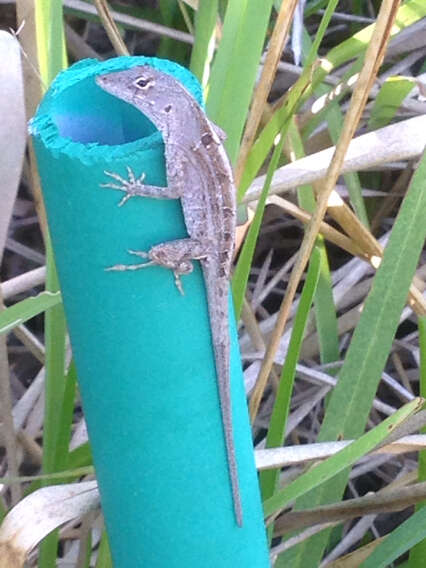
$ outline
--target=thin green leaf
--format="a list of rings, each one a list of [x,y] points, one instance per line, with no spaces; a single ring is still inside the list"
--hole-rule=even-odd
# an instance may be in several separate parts
[[[330,50],[327,55],[327,61],[331,64],[333,69],[358,56],[365,51],[369,43],[375,27],[375,23],[364,28],[360,31]],[[426,7],[423,0],[407,0],[398,10],[396,19],[391,31],[390,38],[395,37],[404,29],[426,16]]]
[[[332,286],[332,282],[326,246],[323,239],[319,240],[316,246],[320,255],[320,273],[314,301],[315,318],[320,350],[320,359],[323,364],[332,362],[338,360],[340,351],[339,342],[337,314],[333,296]]]
[[[57,410],[63,406],[65,386],[65,350],[66,328],[65,319],[62,304],[59,304],[46,313],[45,326],[46,366],[45,395],[45,408],[43,438],[43,472],[52,473],[56,468],[56,456],[58,436],[62,417]],[[59,291],[59,285],[53,259],[53,254],[48,243],[47,252],[47,263],[46,286],[55,293]]]
[[[113,568],[108,539],[108,537],[105,529],[104,528],[102,535],[99,547],[97,560],[96,563],[95,568]]]
[[[326,31],[332,15],[339,0],[330,0],[326,10],[322,18],[313,43],[305,60],[303,73],[291,90],[286,102],[275,114],[268,125],[264,128],[249,154],[238,191],[238,198],[241,199],[244,195],[249,185],[256,175],[267,155],[277,132],[281,130],[281,126],[275,131],[276,124],[286,125],[300,105],[303,95],[311,83],[313,71],[317,65],[315,62],[321,42]],[[275,132],[272,138],[270,133]]]
[[[65,385],[61,410],[59,414],[60,418],[56,444],[56,453],[55,460],[56,468],[60,470],[68,467],[69,445],[71,438],[71,434],[74,411],[74,405],[77,383],[77,374],[74,361],[71,361],[67,374],[65,378]]]
[[[291,398],[296,370],[307,322],[320,273],[320,252],[316,247],[312,255],[294,322],[288,349],[282,371],[268,430],[266,441],[266,448],[281,446],[284,440]],[[263,498],[268,498],[273,495],[279,476],[279,470],[267,470],[260,473],[260,481]]]
[[[63,304],[58,304],[45,314],[45,341],[46,355],[45,400],[43,434],[43,454],[42,465],[44,473],[52,473],[58,468],[56,463],[58,435],[61,430],[62,418],[57,409],[63,406],[65,386],[65,355],[66,325]],[[39,564],[40,568],[55,568],[56,564],[59,532],[55,530],[44,539],[40,546]],[[48,239],[47,246],[46,265],[47,269],[46,278],[46,286],[48,290],[54,293],[59,291],[59,287],[53,255],[50,244],[50,239]],[[42,482],[42,486],[50,483]]]
[[[272,0],[255,1],[251,0],[229,0],[225,16],[221,41],[212,67],[207,101],[206,105],[208,116],[227,132],[226,146],[231,162],[235,162],[257,74],[260,57],[262,53],[272,5]]]
[[[22,483],[42,481],[48,481],[57,482],[60,480],[66,482],[82,476],[95,474],[93,466],[87,466],[64,471],[60,471],[49,474],[42,474],[30,476],[4,477],[0,477],[0,484],[9,485],[15,483]]]
[[[288,106],[292,97],[293,105],[296,101],[298,109],[331,71],[346,62],[364,53],[370,41],[374,28],[374,23],[329,51],[326,57],[322,58],[320,65],[306,66],[302,74],[293,86],[286,103],[274,113],[270,120],[261,132],[248,157],[245,170],[239,188],[239,199],[243,196],[265,160],[273,144],[274,139],[284,121],[288,119]],[[426,4],[421,0],[408,0],[398,11],[396,21],[392,29],[391,38],[396,35],[405,28],[426,16]]]
[[[278,165],[279,159],[282,152],[286,131],[288,124],[284,124],[281,133],[270,162],[261,195],[257,204],[256,211],[242,248],[237,265],[232,278],[232,290],[234,302],[235,314],[237,321],[240,317],[244,298],[256,244],[260,229],[267,198],[273,175]]]
[[[331,138],[333,143],[337,144],[343,125],[344,118],[338,103],[339,98],[344,96],[345,89],[342,89],[342,94],[329,100],[326,108],[326,112],[317,113],[309,122],[305,130],[309,130],[312,132],[315,127],[324,119],[324,113],[326,119]],[[360,221],[367,227],[369,226],[368,216],[362,195],[361,184],[357,173],[353,172],[348,174],[344,174],[344,180],[349,192],[351,202]],[[360,58],[356,63],[352,65],[346,74],[348,78],[362,67],[362,61]],[[315,95],[324,95],[329,91],[329,87],[322,84],[315,90]],[[306,48],[311,44],[309,36],[305,28],[304,32]]]
[[[169,37],[162,36],[157,51],[157,57],[167,58],[185,65],[187,60],[189,46],[186,44]],[[173,29],[186,29],[185,23],[176,0],[159,0],[159,6],[163,24]]]
[[[393,76],[388,78],[381,87],[372,107],[370,117],[368,124],[369,129],[373,130],[381,128],[389,124],[395,115],[402,102],[416,85],[416,82],[413,78],[397,76]]]
[[[91,449],[89,442],[86,442],[76,448],[69,453],[68,461],[69,469],[73,468],[82,467],[88,466],[93,464],[93,460],[92,456]]]
[[[215,46],[215,31],[218,14],[218,0],[208,0],[210,1],[201,0],[195,16],[195,38],[194,45],[192,50],[190,66],[191,71],[196,75],[203,87],[205,87],[210,73],[210,60],[213,54],[213,50]]]
[[[7,333],[17,326],[24,323],[35,316],[48,310],[61,303],[62,300],[60,291],[53,292],[45,291],[36,296],[30,297],[15,304],[5,309],[0,312],[0,333]]]
[[[419,378],[420,388],[420,396],[426,397],[426,316],[421,316],[418,318],[419,338],[420,364],[420,374]],[[426,555],[426,538],[417,543],[410,552],[408,564],[409,568],[423,568]],[[418,460],[418,481],[426,481],[426,450],[419,451]],[[426,502],[422,502],[416,506],[416,510],[419,511],[423,508],[426,508]],[[426,433],[426,428],[424,428],[420,431],[424,434]]]
[[[40,72],[44,82],[47,86],[53,80],[57,73],[67,65],[63,25],[62,4],[62,0],[40,0],[35,3],[36,19],[36,26],[38,61]]]
[[[57,409],[62,407],[64,389],[66,324],[62,304],[58,304],[46,312],[45,322],[46,369],[45,390],[45,403],[43,437],[43,473],[51,473],[55,471],[56,444],[60,421]],[[54,78],[67,64],[64,36],[62,5],[61,0],[40,0],[36,5],[36,21],[38,62],[44,84],[49,85]],[[40,568],[55,568],[57,555],[58,541],[58,531],[54,531],[44,539],[40,546],[39,563]],[[45,294],[59,294],[59,287],[49,237],[46,243],[46,263],[47,269]]]
[[[328,441],[343,438],[358,438],[364,429],[381,376],[398,325],[401,312],[406,301],[408,291],[426,235],[426,224],[425,220],[426,202],[425,180],[426,176],[426,155],[425,153],[411,182],[397,218],[380,266],[375,276],[372,287],[351,342],[344,364],[339,375],[339,380],[331,395],[319,436],[317,441]],[[296,508],[301,509],[339,500],[342,495],[347,482],[347,473],[345,472],[328,483],[324,484],[314,492],[309,492],[296,502]],[[306,568],[317,567],[327,542],[329,531],[325,531],[297,547],[297,559],[292,551],[292,568]],[[284,566],[286,554],[284,552],[278,565]]]
[[[307,18],[317,12],[317,11],[326,7],[328,3],[328,0],[314,0],[311,2],[307,3],[304,13],[306,19]]]
[[[391,432],[405,420],[423,406],[423,399],[417,398],[404,406],[378,425],[343,449],[318,465],[314,466],[283,489],[276,493],[264,502],[264,509],[265,515],[271,515],[282,509],[293,500],[329,480],[352,465],[363,456],[367,454],[386,438]]]
[[[304,93],[310,86],[313,68],[305,68],[304,71],[289,93],[286,101],[273,115],[256,140],[248,156],[237,194],[239,201],[243,198],[250,184],[258,172],[274,143],[275,138],[285,124],[287,124],[299,106]]]
[[[316,324],[319,340],[321,361],[324,363],[335,361],[339,358],[339,348],[338,325],[332,290],[332,285],[326,247],[323,237],[318,235],[316,247],[320,255],[320,275],[316,290],[315,299],[315,308]],[[297,191],[299,206],[304,209],[312,213],[314,211],[316,204],[313,188],[309,185],[302,185]],[[291,141],[291,144],[296,160],[305,156],[304,146],[295,121],[293,117],[288,134]]]
[[[410,517],[390,534],[386,538],[386,539],[377,546],[372,553],[360,566],[360,568],[385,568],[416,544],[426,537],[426,508],[422,508]],[[424,562],[425,558],[423,556],[422,563],[417,566],[424,566]]]

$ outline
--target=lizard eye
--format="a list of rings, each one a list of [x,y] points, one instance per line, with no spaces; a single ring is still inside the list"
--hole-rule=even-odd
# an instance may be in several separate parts
[[[135,86],[140,89],[145,90],[154,85],[154,81],[153,78],[149,77],[139,77],[134,83]]]
[[[204,146],[204,147],[208,149],[213,141],[213,137],[212,136],[209,132],[204,132],[201,137],[201,141]]]

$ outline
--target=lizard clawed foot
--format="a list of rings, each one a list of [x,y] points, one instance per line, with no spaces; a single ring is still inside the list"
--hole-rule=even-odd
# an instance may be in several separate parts
[[[149,258],[150,256],[148,252],[142,251],[137,251],[128,249],[130,250],[126,251],[130,254],[141,257],[142,258]]]
[[[138,270],[150,266],[158,264],[152,260],[147,262],[138,264],[130,265],[119,264],[109,267],[105,268],[105,271],[115,271]],[[138,251],[128,250],[128,253],[143,258],[149,258],[149,253],[142,251]]]
[[[183,297],[184,293],[182,282],[180,277],[181,275],[180,273],[175,271],[174,273],[175,279],[175,284],[178,290]]]
[[[118,184],[112,183],[106,183],[100,184],[101,187],[113,189],[122,191],[126,193],[126,194],[121,200],[118,205],[120,207],[124,205],[130,198],[141,194],[138,191],[143,184],[145,177],[145,173],[142,173],[140,177],[136,178],[135,174],[130,167],[127,167],[128,174],[128,178],[127,180],[118,174],[113,172],[104,171],[105,175],[109,176],[118,182]]]
[[[182,275],[190,274],[193,270],[192,258],[199,258],[200,256],[198,249],[195,250],[196,256],[191,250],[187,250],[192,242],[187,242],[190,240],[182,240],[158,244],[152,247],[149,252],[133,250],[127,250],[128,253],[144,259],[149,259],[146,262],[126,265],[122,264],[118,264],[104,269],[107,271],[133,271],[152,266],[161,266],[172,271],[174,275],[175,284],[180,294],[184,295],[183,285],[181,279]]]

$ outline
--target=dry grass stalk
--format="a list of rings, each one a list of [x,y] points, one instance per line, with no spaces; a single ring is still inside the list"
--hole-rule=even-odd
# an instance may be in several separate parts
[[[128,56],[129,52],[121,36],[109,9],[108,4],[106,0],[94,0],[95,5],[101,21],[108,36],[118,56],[119,55],[124,55]]]
[[[281,336],[284,330],[299,283],[309,259],[323,219],[327,209],[330,195],[335,186],[350,142],[354,135],[367,100],[369,91],[373,83],[384,56],[386,46],[399,4],[399,0],[384,0],[380,8],[375,28],[369,46],[366,51],[364,63],[354,90],[338,143],[318,200],[317,207],[307,228],[295,265],[291,274],[285,296],[278,314],[276,325],[272,334],[250,403],[250,412],[252,421],[256,417],[261,399],[272,367]]]
[[[426,142],[426,115],[419,115],[414,117],[356,137],[352,139],[342,165],[341,174],[373,168],[392,162],[416,159],[423,153]],[[294,190],[301,185],[310,184],[316,181],[325,179],[330,163],[335,151],[335,145],[299,159],[285,165],[276,170],[273,177],[269,194],[280,194]],[[266,176],[262,175],[255,179],[241,201],[246,203],[253,202],[260,197]]]
[[[367,260],[363,251],[353,240],[323,221],[321,223],[319,233],[325,238],[351,254]],[[271,196],[268,201],[268,203],[275,204],[289,214],[306,224],[310,222],[312,215],[295,204],[279,196]]]
[[[290,512],[277,519],[274,526],[275,530],[275,536],[281,535],[289,531],[295,530],[323,523],[324,521],[331,522],[337,521],[341,522],[366,515],[384,513],[403,510],[410,506],[423,501],[426,497],[426,481],[412,486],[400,488],[395,490],[381,491],[376,494],[368,494],[362,497],[330,505],[321,506],[317,508],[308,510]]]
[[[245,128],[240,149],[238,160],[235,171],[235,182],[238,187],[249,152],[253,144],[257,130],[261,121],[263,111],[272,85],[285,43],[287,39],[293,16],[297,4],[297,0],[283,0],[274,28],[270,41],[268,50],[259,81],[254,94],[250,111]]]
[[[340,197],[334,189],[330,196],[328,212],[340,225],[350,237],[349,238],[326,223],[321,222],[319,231],[325,238],[348,252],[369,262],[373,268],[377,269],[384,252],[383,248],[371,233],[360,221],[349,207]],[[423,284],[417,277],[410,286],[408,303],[417,315],[426,315],[426,301],[421,292]],[[294,204],[278,196],[271,196],[268,201],[277,205],[291,215],[306,224],[311,221],[311,215]]]

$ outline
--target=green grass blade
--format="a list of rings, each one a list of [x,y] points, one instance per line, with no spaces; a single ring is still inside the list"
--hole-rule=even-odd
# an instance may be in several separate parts
[[[301,76],[293,87],[286,102],[273,116],[261,132],[253,146],[248,156],[240,184],[238,188],[237,197],[239,201],[243,198],[250,184],[254,179],[273,145],[276,137],[284,125],[288,124],[298,107],[303,94],[310,84],[311,78],[311,68],[305,68]]]
[[[316,247],[320,255],[320,275],[316,290],[315,299],[315,308],[316,324],[319,340],[321,361],[324,363],[335,361],[339,358],[339,348],[338,325],[332,290],[332,285],[326,248],[324,239],[318,235]],[[297,189],[298,200],[300,207],[312,213],[316,205],[313,188],[309,185],[305,185]],[[289,129],[289,137],[291,141],[292,149],[297,159],[304,157],[305,153],[302,140],[294,119],[293,119]]]
[[[426,316],[421,316],[418,318],[419,338],[420,364],[420,374],[419,378],[420,388],[420,396],[426,398]],[[423,568],[426,555],[426,537],[415,545],[410,552],[408,564],[409,568]],[[418,455],[418,481],[426,481],[426,450],[421,450]],[[426,508],[426,502],[422,502],[416,506],[416,510],[419,511],[424,508]],[[426,428],[422,428],[421,433],[426,434]]]
[[[351,203],[360,221],[367,227],[369,227],[369,221],[366,208],[362,194],[361,184],[357,172],[342,174],[349,193]],[[324,114],[332,142],[337,144],[343,124],[344,119],[343,114],[338,104],[338,100],[336,99],[329,102],[324,113],[318,113],[322,116]],[[315,92],[320,95],[324,94],[329,90],[321,84]],[[355,70],[361,62],[360,61],[352,66],[351,71]],[[315,125],[308,123],[307,128],[312,130]],[[319,116],[309,122],[317,123]]]
[[[190,69],[197,77],[203,87],[205,87],[209,76],[210,68],[210,60],[214,46],[215,38],[215,30],[218,14],[218,0],[200,0],[198,9],[195,16],[195,40],[191,56]]]
[[[377,446],[400,424],[423,406],[423,399],[417,398],[404,406],[378,425],[343,449],[321,463],[314,466],[283,489],[277,492],[263,503],[265,515],[272,515],[300,496],[329,480],[346,469]]]
[[[93,464],[93,460],[92,456],[91,449],[89,442],[86,442],[69,452],[68,465],[70,469],[75,468],[81,467],[85,467]]]
[[[327,118],[329,110],[333,105],[338,106],[338,103],[349,94],[350,90],[348,83],[349,79],[353,78],[361,70],[363,62],[363,56],[361,55],[349,66],[347,70],[342,76],[339,85],[334,88],[327,84],[323,83],[315,86],[314,93],[318,98],[333,91],[333,95],[326,100],[323,105],[319,105],[318,99],[313,104],[310,110],[315,110],[309,121],[304,126],[302,129],[302,136],[304,140],[307,140],[312,134]]]
[[[107,534],[104,528],[102,535],[99,547],[98,555],[96,563],[95,568],[113,568]]]
[[[426,209],[426,154],[424,154],[411,183],[398,215],[380,266],[377,272],[358,325],[355,331],[343,366],[339,375],[339,380],[330,398],[318,441],[328,441],[343,438],[358,438],[364,429],[381,376],[398,325],[401,312],[406,301],[408,291],[426,235],[425,213]],[[347,482],[347,474],[344,473],[316,490],[308,493],[296,503],[296,508],[301,509],[339,500],[342,495]],[[292,551],[292,568],[309,568],[318,566],[330,532],[325,531],[298,547],[298,558],[294,558],[295,551]],[[285,552],[281,563],[276,566],[285,565]]]
[[[305,19],[316,13],[317,11],[326,7],[328,3],[328,0],[313,0],[312,2],[308,2],[305,8],[304,15],[305,15]]]
[[[74,360],[70,364],[70,365],[66,376],[62,403],[62,407],[60,413],[60,420],[57,437],[56,445],[55,468],[60,470],[68,467],[69,445],[71,438],[71,433],[74,410],[74,406],[77,384],[77,374]]]
[[[327,123],[331,138],[334,144],[337,144],[343,124],[343,115],[339,107],[338,102],[339,97],[333,97],[326,107],[324,111],[317,113],[306,125],[305,130],[312,132],[324,118],[324,113]],[[369,226],[368,218],[366,209],[362,195],[361,186],[358,175],[355,173],[344,174],[344,179],[349,191],[350,199],[353,206],[358,217],[365,226]],[[305,28],[304,30],[304,43],[303,51],[311,50],[311,40]],[[319,85],[315,91],[316,96],[324,95],[330,91],[329,86]],[[353,72],[358,71],[362,63],[360,60],[353,65],[347,73],[348,77],[352,75]],[[344,89],[340,96],[344,97]],[[303,152],[299,157],[305,156]],[[322,286],[318,289],[322,291]]]
[[[51,473],[55,471],[56,465],[57,443],[61,422],[61,417],[58,412],[58,408],[62,408],[65,385],[65,352],[66,324],[62,304],[59,303],[46,312],[45,319],[46,374],[45,385],[45,405],[43,431],[43,454],[42,465],[44,473]],[[40,0],[36,5],[36,21],[37,43],[39,66],[44,84],[49,85],[52,80],[66,65],[66,54],[64,36],[62,6],[61,0]],[[40,552],[38,562],[39,568],[55,568],[56,564],[58,543],[58,531],[54,531],[44,539],[40,546]],[[46,243],[46,263],[47,267],[46,284],[46,293],[55,295],[59,295],[59,287],[49,237]]]
[[[229,0],[225,15],[222,38],[212,67],[206,106],[209,117],[225,130],[228,137],[225,143],[231,162],[235,162],[258,70],[258,66],[264,43],[272,6],[272,0],[255,1],[251,0]]]
[[[0,312],[0,333],[7,333],[17,326],[24,323],[28,320],[60,304],[62,300],[60,291],[53,292],[45,291],[36,296],[25,299],[5,309]]]
[[[261,195],[258,202],[255,214],[244,242],[232,280],[232,289],[235,312],[235,316],[238,322],[240,317],[251,266],[256,244],[260,229],[267,198],[273,175],[278,165],[279,159],[282,152],[287,124],[285,124],[280,134],[279,140],[274,150],[268,169]]]
[[[272,145],[276,135],[281,129],[283,125],[289,121],[301,103],[304,94],[311,82],[314,66],[314,62],[317,56],[318,50],[338,1],[339,0],[331,0],[328,5],[320,24],[313,43],[310,47],[309,52],[304,63],[304,69],[302,74],[291,90],[288,98],[285,104],[276,112],[263,130],[253,146],[248,156],[240,185],[238,189],[238,198],[241,199],[263,163]]]
[[[325,243],[323,239],[318,239],[317,248],[320,255],[320,273],[315,295],[314,304],[316,322],[320,351],[320,359],[322,363],[330,363],[339,359],[339,345],[338,324],[332,289],[332,283],[326,247]]]
[[[426,537],[426,508],[422,508],[410,517],[390,534],[386,538],[386,539],[377,546],[369,557],[361,564],[360,568],[385,568],[416,544]],[[423,555],[422,563],[417,566],[425,566],[425,558]]]
[[[156,53],[157,57],[166,58],[176,61],[186,66],[186,64],[189,48],[190,47],[186,44],[169,37],[161,37],[159,46]],[[185,23],[176,0],[159,0],[159,6],[162,17],[162,23],[167,26],[174,29],[186,29]]]
[[[365,227],[369,228],[369,221],[366,206],[362,194],[361,182],[357,173],[355,172],[343,174],[343,178],[348,189],[350,201],[359,220],[363,223]],[[328,127],[333,143],[337,144],[343,126],[344,116],[337,104],[332,104],[327,115],[327,121]]]
[[[288,119],[288,107],[292,98],[292,108],[297,102],[297,109],[301,106],[308,96],[321,84],[324,79],[332,70],[346,62],[363,54],[369,44],[374,28],[374,23],[329,51],[326,57],[322,58],[322,65],[315,65],[315,70],[306,66],[302,74],[291,90],[288,102],[275,112],[260,134],[249,155],[239,189],[239,198],[244,195],[266,158],[273,144],[274,139],[280,129],[283,122]],[[426,4],[421,0],[409,0],[398,9],[396,21],[391,36],[392,38],[405,28],[426,16]]]
[[[43,469],[45,473],[53,473],[55,466],[56,446],[61,417],[57,409],[62,408],[65,385],[65,349],[66,327],[62,304],[58,304],[46,313],[45,322],[46,372],[45,391],[45,417],[43,433]],[[54,292],[59,292],[59,285],[53,259],[52,251],[48,250],[46,286]]]
[[[61,0],[40,0],[35,2],[36,22],[36,29],[39,69],[45,85],[48,85],[62,68],[66,66],[66,54],[64,38],[64,33],[62,21],[63,16]]]
[[[320,274],[321,262],[319,249],[315,248],[312,255],[294,322],[288,349],[283,367],[267,434],[266,443],[267,448],[277,447],[281,446],[284,440],[297,363],[299,358],[306,326],[316,288]],[[260,481],[263,498],[266,499],[272,496],[276,488],[280,470],[267,470],[260,473]]]
[[[80,477],[86,475],[94,475],[94,470],[93,466],[87,466],[85,467],[77,468],[64,471],[60,471],[49,474],[42,474],[30,476],[6,477],[0,477],[0,483],[7,485],[15,483],[39,482],[48,481],[56,482],[55,485],[60,480],[65,482],[74,480],[76,477]]]
[[[62,418],[58,411],[63,405],[65,385],[65,356],[66,324],[62,303],[47,311],[45,317],[45,343],[46,355],[45,402],[43,432],[43,452],[42,467],[44,473],[53,473],[57,467],[56,460],[58,449],[58,432],[60,431]],[[56,530],[47,536],[40,545],[39,568],[55,568],[57,555],[58,541],[58,531]],[[58,292],[59,286],[50,241],[47,245],[47,263],[46,286],[49,291]],[[47,481],[41,485],[47,485]]]
[[[375,24],[371,24],[330,50],[327,55],[328,62],[335,68],[352,59],[364,52],[370,41],[374,30]],[[426,15],[426,7],[423,0],[407,0],[398,10],[395,22],[392,28],[390,38],[394,37],[404,29],[422,18]]]
[[[396,76],[389,77],[381,87],[373,105],[367,127],[371,130],[379,129],[387,125],[394,117],[401,104],[406,97],[416,85],[415,79],[407,77]]]

